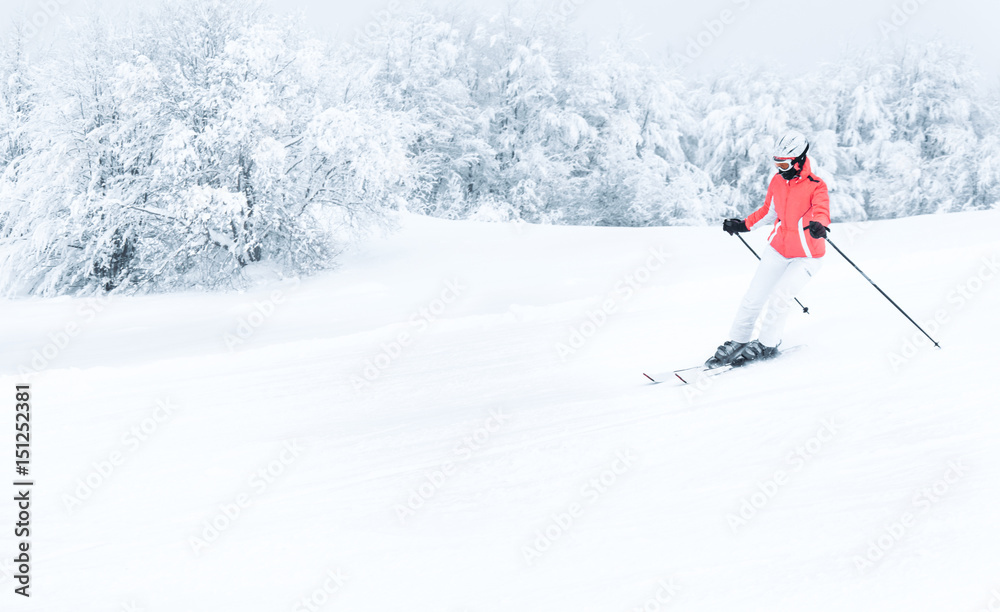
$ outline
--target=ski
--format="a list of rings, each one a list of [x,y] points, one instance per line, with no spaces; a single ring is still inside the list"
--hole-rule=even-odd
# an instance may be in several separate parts
[[[703,377],[717,376],[737,368],[731,365],[726,365],[713,368],[704,365],[700,365],[678,370],[673,370],[651,375],[643,372],[643,376],[653,384],[659,384],[671,381],[679,381],[680,384],[684,385]],[[776,356],[764,361],[771,361],[779,358],[788,353],[804,348],[805,345],[796,345],[786,348],[782,348]],[[759,362],[752,362],[740,368],[750,367]]]
[[[701,376],[714,376],[722,374],[732,369],[731,364],[713,368],[702,365],[680,370],[668,371],[652,375],[644,373],[643,376],[654,384],[659,384],[671,381],[677,381],[681,384],[687,384]]]

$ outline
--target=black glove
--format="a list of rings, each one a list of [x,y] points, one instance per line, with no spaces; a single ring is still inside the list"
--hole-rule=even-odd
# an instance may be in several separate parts
[[[816,221],[811,221],[808,226],[809,232],[813,239],[817,239],[826,238],[828,232],[828,228]]]
[[[749,230],[746,225],[744,220],[740,219],[732,218],[730,219],[726,219],[723,223],[723,230],[732,235],[739,233],[748,232]]]

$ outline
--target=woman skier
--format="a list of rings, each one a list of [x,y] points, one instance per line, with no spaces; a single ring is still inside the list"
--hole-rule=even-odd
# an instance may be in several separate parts
[[[808,153],[809,143],[801,133],[791,131],[782,137],[775,148],[773,158],[778,172],[771,180],[763,206],[744,219],[725,219],[723,229],[731,235],[773,224],[768,246],[762,256],[757,271],[739,307],[730,331],[730,337],[705,364],[710,368],[730,364],[740,366],[752,361],[776,356],[787,316],[795,296],[821,267],[826,245],[825,239],[830,221],[828,190],[826,184],[812,173]],[[759,338],[751,340],[755,324],[764,309]]]

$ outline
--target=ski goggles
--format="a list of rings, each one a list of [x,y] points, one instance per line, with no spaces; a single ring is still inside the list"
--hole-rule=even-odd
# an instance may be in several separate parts
[[[775,157],[777,158],[773,158],[775,166],[781,171],[786,171],[791,170],[794,165],[796,158],[779,158]]]

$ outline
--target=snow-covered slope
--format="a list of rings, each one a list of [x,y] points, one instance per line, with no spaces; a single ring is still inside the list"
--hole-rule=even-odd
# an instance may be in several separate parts
[[[809,346],[783,360],[727,374],[699,387],[643,384],[642,371],[694,365],[721,343],[756,262],[739,242],[714,228],[611,229],[481,224],[406,217],[401,231],[345,258],[341,270],[300,282],[277,282],[248,294],[6,302],[0,326],[2,372],[42,371],[0,378],[0,390],[30,379],[33,393],[32,598],[13,596],[13,487],[0,507],[2,608],[51,611],[500,610],[977,610],[1000,604],[1000,457],[995,316],[1000,299],[1000,214],[993,211],[834,227],[833,240],[922,325],[944,346],[936,350],[832,249],[819,277],[799,296],[812,313],[791,315],[785,342]],[[763,231],[750,238],[763,249]]]

